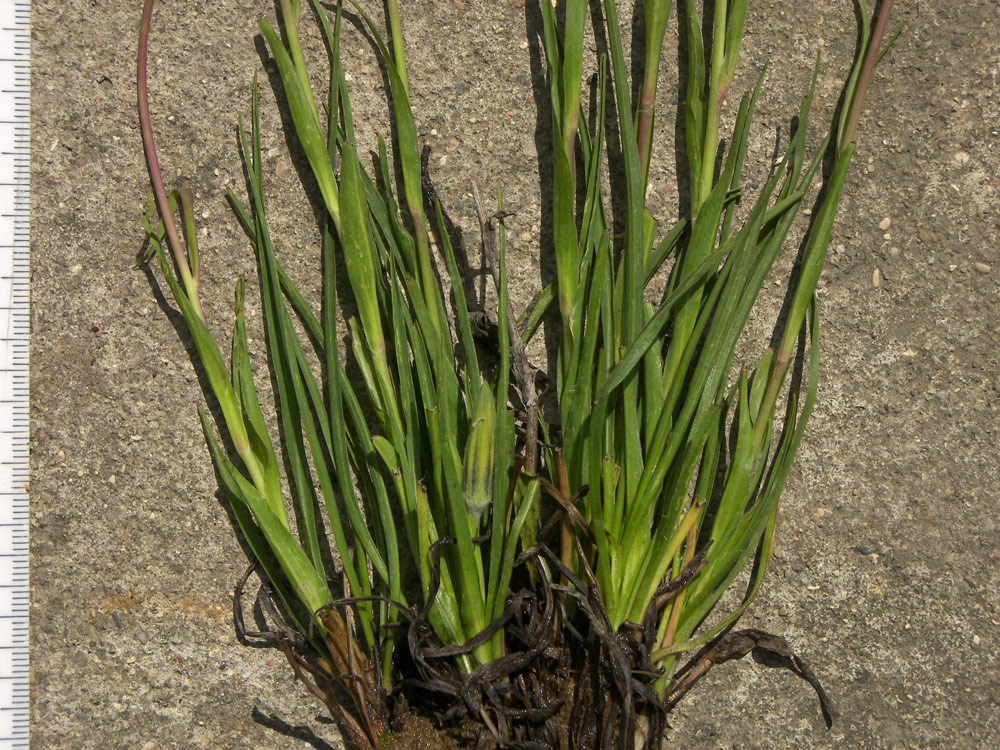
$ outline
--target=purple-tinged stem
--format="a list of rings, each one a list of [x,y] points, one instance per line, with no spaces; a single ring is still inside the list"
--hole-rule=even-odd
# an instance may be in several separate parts
[[[145,156],[157,207],[163,222],[168,243],[173,254],[186,290],[200,318],[204,321],[204,315],[196,292],[197,288],[175,225],[158,160],[155,147],[148,100],[147,71],[147,55],[153,0],[144,0],[139,33],[137,65],[137,83],[139,122]]]
[[[653,124],[653,118],[656,90],[656,83],[655,72],[652,77],[647,73],[647,78],[644,83],[640,98],[637,127],[637,145],[642,171],[644,190],[648,183],[648,173],[651,154],[651,147]]]
[[[671,8],[672,0],[645,0],[645,52],[644,75],[636,118],[637,147],[642,171],[642,182],[644,192],[647,185],[653,133],[654,113],[659,66]]]
[[[840,141],[840,150],[843,151],[849,143],[853,142],[863,105],[867,89],[876,63],[878,59],[893,0],[884,0],[880,8],[873,32],[869,42],[862,70],[855,93],[850,104],[850,109],[843,134]]]

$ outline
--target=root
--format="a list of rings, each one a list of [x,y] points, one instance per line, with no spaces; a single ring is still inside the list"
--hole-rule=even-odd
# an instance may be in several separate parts
[[[378,596],[347,598],[326,605],[322,610],[347,610],[363,602],[384,602],[400,613],[407,646],[396,668],[402,673],[391,696],[378,683],[379,664],[351,664],[351,674],[340,674],[310,648],[310,640],[290,627],[273,602],[268,587],[262,582],[256,601],[274,629],[266,633],[246,630],[240,598],[253,566],[237,586],[233,615],[242,640],[253,638],[280,648],[307,689],[325,704],[351,746],[370,749],[377,744],[379,733],[388,727],[389,702],[404,713],[413,702],[432,706],[442,725],[468,718],[481,725],[486,738],[499,747],[527,750],[653,750],[661,746],[669,714],[696,683],[716,665],[754,652],[776,658],[809,682],[817,692],[828,726],[839,715],[813,672],[782,637],[752,629],[731,632],[700,650],[676,676],[661,701],[655,687],[663,672],[652,664],[658,615],[671,598],[688,586],[705,563],[699,554],[676,577],[657,590],[640,625],[628,622],[613,632],[595,582],[583,582],[544,544],[523,551],[514,563],[517,569],[532,563],[534,586],[509,594],[504,609],[494,621],[463,644],[442,646],[427,620],[440,585],[440,551],[455,541],[445,538],[431,546],[431,580],[424,606],[417,612]],[[463,675],[454,657],[467,654],[503,631],[505,654]],[[355,711],[349,711],[339,696],[348,694]]]
[[[681,671],[668,690],[664,705],[668,712],[673,709],[689,690],[715,666],[730,660],[741,658],[754,651],[777,659],[781,665],[789,668],[808,682],[816,692],[828,727],[839,717],[839,713],[818,679],[803,659],[793,652],[785,638],[756,629],[744,629],[726,635],[700,650]]]

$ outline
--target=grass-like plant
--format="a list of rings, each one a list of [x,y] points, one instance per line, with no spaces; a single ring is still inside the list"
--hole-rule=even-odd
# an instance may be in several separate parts
[[[153,0],[144,0],[138,66],[140,124],[153,190],[145,223],[150,248],[189,330],[217,406],[216,425],[202,412],[202,425],[221,484],[260,574],[276,640],[309,688],[326,702],[352,745],[374,748],[390,735],[386,695],[416,685],[452,700],[452,715],[469,712],[500,740],[559,741],[550,719],[567,697],[540,678],[555,646],[573,643],[599,681],[616,690],[621,709],[601,717],[577,709],[588,701],[578,691],[570,745],[593,730],[625,746],[635,741],[635,705],[655,714],[673,705],[712,663],[754,646],[786,648],[768,635],[744,630],[738,645],[700,651],[690,671],[677,674],[678,655],[709,643],[736,621],[756,594],[770,558],[778,500],[816,395],[818,368],[815,290],[853,149],[859,115],[892,2],[883,2],[872,34],[862,0],[860,43],[837,123],[808,160],[806,132],[813,89],[803,100],[790,141],[750,206],[741,181],[752,114],[762,83],[742,98],[727,151],[719,153],[720,120],[743,37],[745,1],[712,2],[704,29],[693,1],[677,8],[687,64],[683,117],[690,188],[687,213],[665,232],[646,207],[657,81],[670,10],[670,0],[645,0],[642,79],[632,100],[615,0],[603,0],[603,49],[589,112],[582,102],[587,1],[541,2],[541,38],[548,64],[553,131],[552,248],[557,277],[519,324],[507,298],[502,194],[491,212],[479,205],[482,240],[497,298],[495,334],[485,342],[464,297],[465,284],[441,207],[427,189],[412,112],[397,0],[386,0],[388,45],[362,7],[349,0],[377,47],[392,91],[395,169],[380,138],[371,176],[363,169],[339,46],[344,9],[310,1],[329,53],[329,87],[318,104],[298,36],[300,0],[279,0],[279,29],[262,19],[260,27],[280,76],[285,103],[322,202],[322,292],[318,315],[277,262],[268,226],[256,80],[248,123],[237,127],[249,197],[227,196],[256,256],[280,451],[275,447],[252,373],[239,282],[229,367],[212,338],[198,297],[199,261],[191,192],[166,193],[154,146],[146,90],[146,58]],[[734,368],[734,352],[762,287],[823,164],[827,174],[803,242],[777,341],[752,367]],[[525,346],[551,306],[558,315],[559,346],[553,381],[558,424],[546,424]],[[719,599],[753,560],[751,586],[738,608],[708,620]],[[356,316],[342,324],[337,290],[339,273],[346,273]],[[658,300],[649,284],[658,273],[667,277]],[[609,201],[608,167],[621,200]]]

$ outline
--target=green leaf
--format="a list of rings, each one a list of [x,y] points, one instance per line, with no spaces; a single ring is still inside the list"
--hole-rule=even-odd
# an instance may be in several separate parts
[[[259,24],[279,71],[297,137],[308,160],[326,206],[336,224],[340,224],[340,210],[337,186],[311,93],[304,86],[291,57],[268,22],[262,19]]]

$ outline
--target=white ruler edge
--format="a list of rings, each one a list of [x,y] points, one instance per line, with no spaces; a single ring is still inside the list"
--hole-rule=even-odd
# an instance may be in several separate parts
[[[0,749],[29,747],[29,590],[28,583],[29,549],[28,541],[29,421],[29,315],[30,31],[30,0],[0,0]]]

